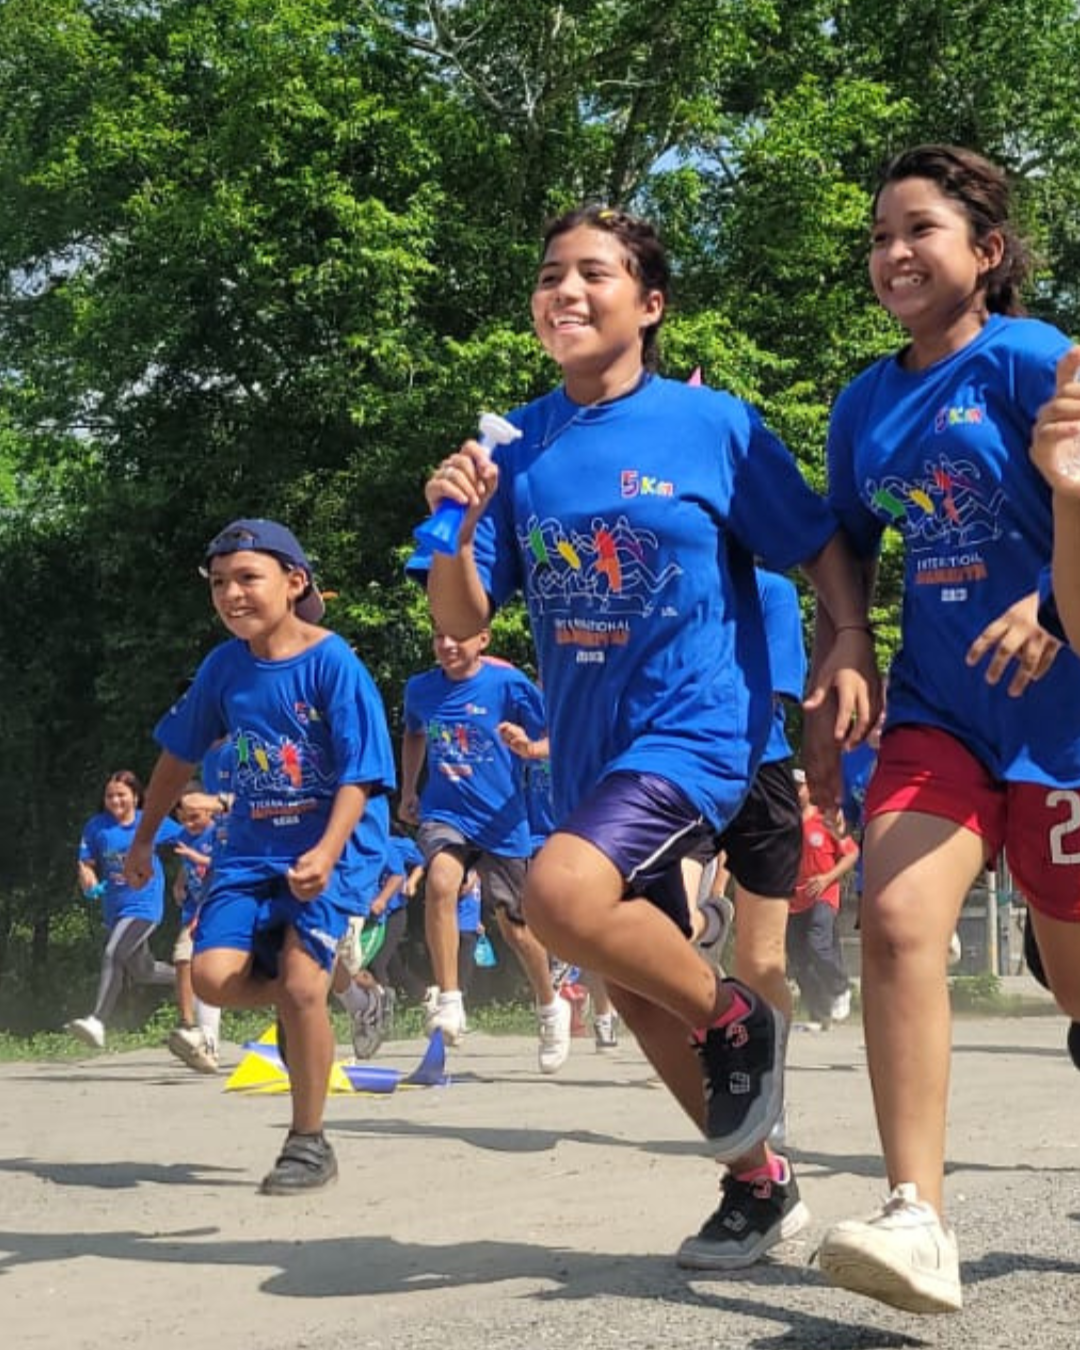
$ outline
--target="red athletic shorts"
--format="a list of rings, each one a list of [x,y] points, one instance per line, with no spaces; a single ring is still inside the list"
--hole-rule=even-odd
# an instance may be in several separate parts
[[[865,821],[888,812],[912,811],[951,820],[980,836],[986,843],[988,855],[994,858],[1003,848],[1015,883],[1034,909],[1065,922],[1080,922],[1080,789],[1055,788],[1035,783],[1005,783],[995,779],[981,762],[955,737],[937,728],[903,724],[883,736],[878,761],[868,787],[865,804]]]

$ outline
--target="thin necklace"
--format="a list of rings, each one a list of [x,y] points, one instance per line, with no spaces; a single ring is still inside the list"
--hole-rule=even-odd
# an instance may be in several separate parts
[[[541,441],[541,450],[545,450],[588,412],[598,407],[615,402],[635,392],[649,380],[651,372],[643,368],[612,395],[599,399],[587,404],[576,406],[572,415],[553,428],[549,419],[547,431]],[[564,384],[563,391],[566,398],[570,401]]]

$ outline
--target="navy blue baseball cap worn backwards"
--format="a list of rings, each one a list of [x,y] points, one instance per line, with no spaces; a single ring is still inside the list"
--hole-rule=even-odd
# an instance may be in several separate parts
[[[214,557],[242,551],[251,551],[271,554],[287,567],[305,572],[309,586],[296,604],[295,612],[300,619],[312,623],[320,622],[325,612],[324,600],[314,583],[313,566],[293,533],[286,527],[272,520],[254,518],[236,520],[224,528],[207,546],[205,557],[207,563]]]

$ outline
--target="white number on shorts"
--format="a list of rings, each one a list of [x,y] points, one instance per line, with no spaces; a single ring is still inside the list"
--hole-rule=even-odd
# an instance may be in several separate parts
[[[1080,833],[1080,792],[1068,790],[1056,790],[1048,793],[1046,799],[1047,808],[1052,808],[1066,803],[1070,811],[1068,816],[1051,827],[1049,833],[1052,862],[1057,865],[1080,864],[1080,847],[1070,851],[1065,845],[1068,835]]]

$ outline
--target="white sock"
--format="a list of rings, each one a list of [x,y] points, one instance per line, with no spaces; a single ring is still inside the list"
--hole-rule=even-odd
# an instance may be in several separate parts
[[[218,1044],[220,1037],[221,1008],[205,1003],[196,997],[194,1003],[195,1022],[203,1032],[205,1036],[214,1046]]]
[[[556,1017],[560,1010],[560,1002],[566,1001],[556,997],[553,1001],[545,1005],[541,1005],[537,1004],[537,1013],[540,1018],[549,1019]]]
[[[341,1003],[350,1014],[359,1014],[367,1010],[371,1001],[368,991],[354,982],[350,982],[344,991],[337,995]]]
[[[463,1006],[463,997],[460,990],[452,990],[450,991],[440,991],[438,995],[438,1006],[443,1007],[454,1005]]]

